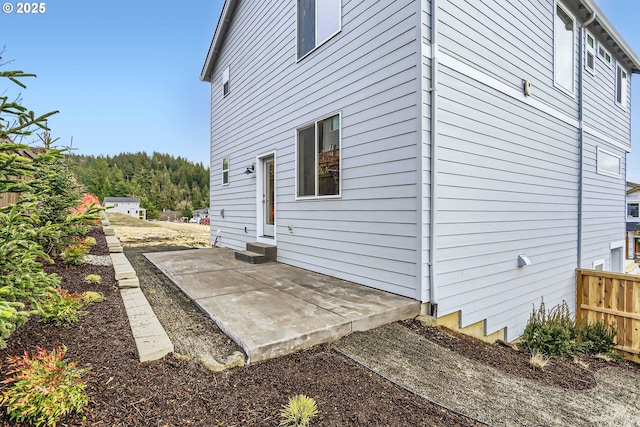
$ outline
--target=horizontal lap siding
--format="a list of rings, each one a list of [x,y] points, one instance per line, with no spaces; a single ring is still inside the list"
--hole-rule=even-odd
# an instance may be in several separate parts
[[[626,228],[626,209],[625,152],[604,142],[588,134],[585,134],[584,141],[583,174],[583,218],[582,253],[581,268],[593,269],[593,262],[605,258],[605,268],[609,270],[611,265],[609,243],[625,240]],[[597,147],[619,156],[621,160],[621,176],[617,178],[597,173]]]
[[[441,50],[516,89],[521,90],[523,80],[530,80],[533,90],[533,97],[561,112],[577,118],[577,97],[571,96],[554,87],[553,72],[553,36],[554,2],[550,0],[500,0],[482,1],[449,0],[440,2],[439,20],[441,21],[439,46]],[[576,30],[574,54],[577,62],[578,54],[578,35]],[[576,66],[574,84],[577,88],[578,76]]]
[[[215,71],[212,87],[212,235],[218,228],[222,230],[221,246],[239,248],[256,239],[256,177],[242,173],[261,154],[276,150],[276,229],[279,261],[419,299],[417,236],[419,231],[416,196],[418,178],[416,154],[420,139],[419,50],[419,10],[414,1],[374,2],[344,0],[341,32],[302,60],[296,61],[296,2],[240,2]],[[342,112],[341,199],[295,200],[295,157],[296,129],[338,111]],[[231,157],[231,184],[225,187],[220,185],[222,157]],[[231,92],[225,99],[221,98],[221,75],[228,64],[231,71]],[[220,216],[220,209],[225,209],[225,219]]]
[[[596,57],[595,62],[595,70],[594,75],[585,70],[583,87],[584,98],[583,117],[585,126],[592,128],[626,146],[630,146],[630,127],[631,123],[629,109],[625,110],[616,104],[616,72],[615,61],[610,65]],[[628,107],[630,101],[630,87],[631,75],[627,69],[628,78],[627,97],[625,101]]]
[[[539,304],[541,297],[550,307],[566,299],[571,305],[575,299],[574,280],[577,253],[579,152],[578,129],[546,113],[485,85],[450,68],[440,65],[438,91],[439,187],[436,248],[439,317],[460,310],[462,327],[486,319],[486,334],[506,327],[509,340],[522,333],[534,303]],[[577,97],[569,96],[553,86],[553,2],[520,0],[471,2],[453,0],[440,3],[441,36],[439,45],[442,52],[470,65],[480,73],[520,91],[523,78],[532,82],[533,98],[555,110],[577,120],[578,114]],[[517,268],[518,254],[526,254],[533,264],[524,268]],[[578,42],[576,33],[576,59]]]

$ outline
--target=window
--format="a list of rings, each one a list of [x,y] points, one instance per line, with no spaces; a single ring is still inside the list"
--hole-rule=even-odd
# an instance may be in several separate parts
[[[621,173],[620,169],[620,165],[621,161],[620,157],[601,149],[598,146],[597,151],[597,173],[604,174],[619,177]]]
[[[298,39],[298,59],[302,58],[318,46],[340,31],[341,27],[341,0],[298,0],[297,4],[298,8],[298,15],[297,19],[298,31],[297,35]]]
[[[230,91],[230,71],[228,66],[223,72],[223,97],[227,95]]]
[[[586,52],[585,59],[585,69],[586,69],[593,74],[595,73],[595,40],[591,34],[586,31],[586,43],[585,48]]]
[[[639,207],[640,207],[639,203],[628,203],[627,206],[627,216],[636,218],[640,217],[640,211]]]
[[[554,24],[554,82],[560,88],[574,94],[574,19],[557,3]]]
[[[616,70],[616,103],[622,107],[622,108],[627,109],[627,94],[628,80],[628,76],[626,72],[622,66],[618,63]]]
[[[611,56],[601,44],[599,42],[598,47],[598,56],[602,61],[606,63],[610,66],[612,65],[612,60]]]
[[[225,157],[224,159],[223,157],[222,168],[222,184],[224,185],[228,185],[229,183],[229,157]]]
[[[311,125],[298,130],[297,153],[297,197],[306,197],[340,196],[340,115],[338,114],[325,119],[318,121]]]
[[[604,271],[604,267],[605,261],[604,259],[600,259],[593,262],[593,270],[602,271]]]

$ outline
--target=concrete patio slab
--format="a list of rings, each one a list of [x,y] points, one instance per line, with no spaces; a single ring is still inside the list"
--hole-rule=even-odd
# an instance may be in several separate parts
[[[421,304],[417,301],[334,278],[278,263],[251,265],[235,260],[234,250],[219,248],[200,249],[150,253],[144,255],[162,271],[199,306],[234,340],[244,349],[248,357],[248,364],[287,354],[314,345],[335,340],[352,332],[366,330],[388,323],[413,317],[419,314]]]

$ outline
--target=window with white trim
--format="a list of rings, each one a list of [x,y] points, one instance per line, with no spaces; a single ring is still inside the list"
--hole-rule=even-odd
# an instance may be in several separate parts
[[[224,157],[222,163],[222,185],[228,185],[229,183],[229,157]]]
[[[598,259],[600,260],[593,261],[592,268],[594,270],[600,271],[604,271],[605,260],[603,259]]]
[[[595,75],[595,49],[596,43],[594,37],[588,32],[586,32],[585,43],[585,69],[591,73]]]
[[[223,72],[223,79],[222,83],[223,91],[223,97],[227,95],[230,91],[230,69],[228,66]]]
[[[621,173],[621,158],[614,154],[602,149],[598,147],[597,150],[597,171],[599,174],[603,174],[612,176],[616,177],[620,177]]]
[[[340,196],[340,160],[341,120],[340,113],[315,122],[311,125],[298,129],[297,152],[297,197],[306,197]]]
[[[556,86],[574,95],[574,82],[575,72],[574,67],[575,61],[574,57],[575,29],[575,22],[572,16],[557,2],[556,7],[554,21],[554,82]]]
[[[341,0],[297,0],[297,42],[298,50],[297,55],[298,59],[302,58],[314,49],[322,44],[341,30]]]
[[[628,76],[626,70],[619,64],[617,64],[616,69],[616,103],[620,106],[626,110],[628,105],[627,96],[628,80]]]
[[[627,216],[630,217],[636,218],[640,217],[640,204],[637,202],[633,203],[628,203],[627,206]]]
[[[612,65],[612,58],[608,51],[603,47],[601,43],[598,43],[598,55],[599,59],[606,63],[607,65],[611,67]]]

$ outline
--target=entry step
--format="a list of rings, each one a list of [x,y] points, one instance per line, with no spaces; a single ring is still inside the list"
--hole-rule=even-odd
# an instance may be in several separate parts
[[[257,242],[247,243],[245,251],[235,251],[235,259],[252,264],[258,264],[277,261],[277,250],[276,246]]]

